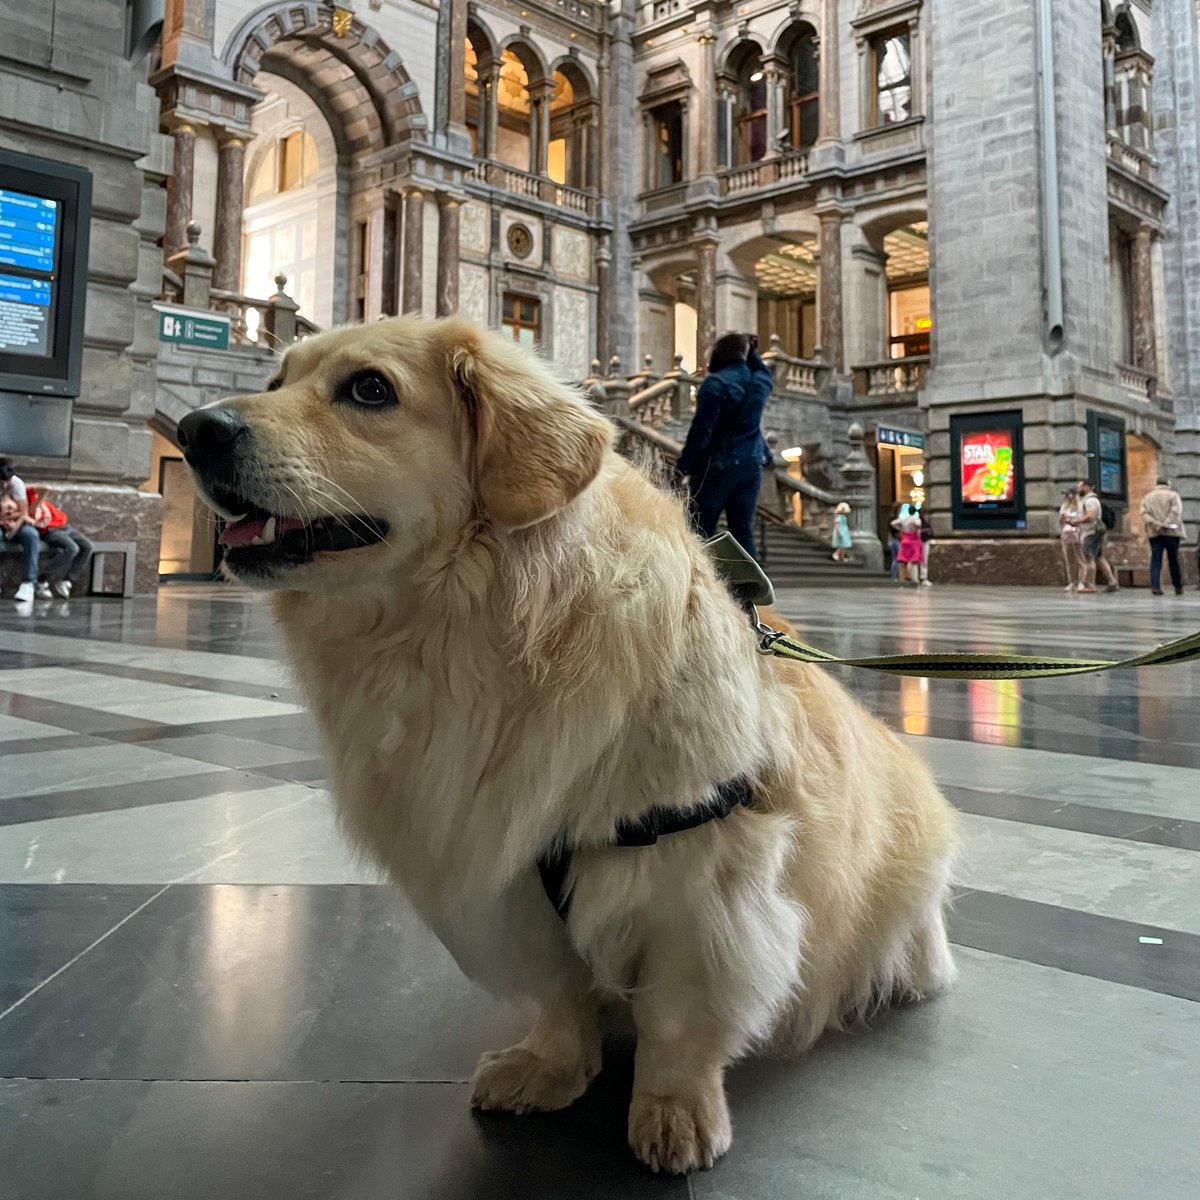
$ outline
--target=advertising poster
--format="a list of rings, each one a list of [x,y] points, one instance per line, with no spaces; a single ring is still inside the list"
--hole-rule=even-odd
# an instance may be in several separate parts
[[[961,498],[964,505],[1007,504],[1014,501],[1016,487],[1015,472],[1014,432],[1011,428],[963,432],[961,439]]]

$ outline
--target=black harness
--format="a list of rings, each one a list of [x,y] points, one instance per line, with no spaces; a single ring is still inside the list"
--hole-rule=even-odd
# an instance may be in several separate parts
[[[655,844],[660,837],[694,828],[716,819],[723,819],[736,809],[753,806],[753,795],[749,782],[742,776],[720,785],[712,799],[685,809],[677,809],[654,806],[639,818],[619,821],[608,845],[620,847],[641,847]],[[565,921],[570,913],[571,895],[566,886],[575,848],[559,842],[539,856],[537,865],[544,891],[560,917]]]

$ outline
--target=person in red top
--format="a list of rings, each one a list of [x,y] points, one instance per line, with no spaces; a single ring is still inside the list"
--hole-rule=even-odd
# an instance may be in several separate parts
[[[38,531],[44,544],[51,550],[51,566],[39,578],[36,591],[38,598],[49,598],[52,594],[67,599],[92,558],[93,546],[89,539],[72,528],[64,511],[40,497],[35,489],[28,488],[29,515],[28,520]],[[47,578],[50,573],[62,575],[52,585]]]

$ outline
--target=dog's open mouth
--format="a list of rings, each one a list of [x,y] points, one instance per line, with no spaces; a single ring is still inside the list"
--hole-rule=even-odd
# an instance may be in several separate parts
[[[332,553],[372,546],[386,539],[389,527],[386,520],[364,514],[346,513],[306,519],[270,512],[226,489],[210,486],[208,490],[213,501],[225,512],[238,515],[228,517],[219,539],[232,568],[298,565],[310,561],[318,553]]]

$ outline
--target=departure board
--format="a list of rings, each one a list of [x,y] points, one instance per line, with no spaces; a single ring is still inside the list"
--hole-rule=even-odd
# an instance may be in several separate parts
[[[61,205],[58,200],[0,187],[0,352],[49,357],[53,352],[53,334]]]

